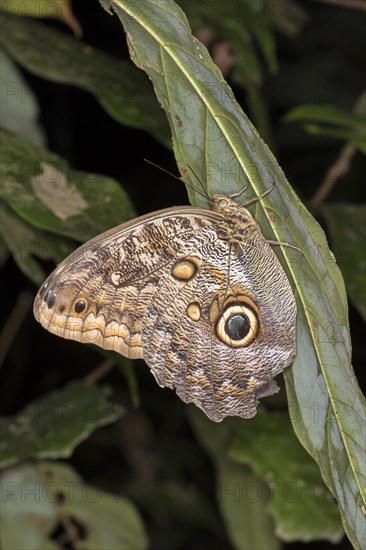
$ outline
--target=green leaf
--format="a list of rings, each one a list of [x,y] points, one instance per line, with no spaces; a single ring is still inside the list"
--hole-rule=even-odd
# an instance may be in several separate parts
[[[153,82],[159,100],[166,112],[172,130],[175,155],[185,181],[197,190],[188,189],[191,201],[194,205],[209,206],[209,201],[201,196],[202,190],[193,174],[200,180],[210,195],[218,191],[227,195],[241,190],[248,183],[247,198],[259,197],[276,181],[276,188],[269,194],[257,201],[252,209],[266,239],[296,244],[302,252],[286,247],[277,248],[276,252],[296,290],[298,309],[297,332],[297,355],[292,367],[285,372],[285,377],[290,410],[295,430],[303,445],[319,464],[323,478],[339,503],[345,529],[355,547],[361,547],[364,542],[364,517],[362,511],[366,505],[364,465],[366,461],[364,444],[365,402],[352,370],[346,293],[342,276],[330,251],[323,231],[294,193],[273,156],[237,104],[230,89],[204,47],[191,35],[188,23],[182,11],[171,1],[146,0],[143,4],[124,0],[102,0],[103,6],[116,12],[128,33],[131,54],[135,63],[146,71]]]
[[[344,534],[337,504],[322,482],[318,467],[297,440],[288,415],[274,410],[268,414],[262,407],[256,418],[250,421],[242,421],[237,428],[237,434],[232,444],[229,456],[238,463],[250,466],[258,477],[270,491],[267,509],[274,518],[276,525],[276,534],[284,541],[324,539],[338,543]]]
[[[37,229],[21,219],[2,201],[0,201],[0,233],[2,237],[1,248],[1,262],[5,261],[6,251],[10,252],[19,268],[27,277],[37,285],[41,285],[45,278],[45,273],[41,266],[35,257],[45,260],[52,260],[58,264],[71,250],[70,244],[64,239]]]
[[[268,142],[272,142],[272,133],[268,108],[261,95],[260,89],[263,77],[262,61],[256,47],[254,36],[258,41],[260,46],[263,50],[263,56],[269,63],[271,68],[275,68],[276,62],[275,47],[269,27],[270,18],[263,25],[263,6],[246,5],[230,0],[223,3],[219,0],[215,0],[202,9],[200,4],[187,0],[178,2],[185,11],[195,33],[207,27],[213,30],[215,37],[224,38],[229,41],[235,56],[235,63],[231,76],[234,82],[246,88],[248,105],[254,121]]]
[[[92,486],[85,484],[73,469],[65,464],[49,462],[37,462],[33,464],[26,463],[6,470],[0,476],[3,497],[2,504],[2,518],[0,529],[3,548],[11,549],[22,548],[29,550],[55,550],[65,547],[80,550],[87,548],[95,550],[119,550],[123,549],[140,550],[147,548],[147,540],[142,521],[134,505],[126,500],[117,487],[114,495]]]
[[[324,105],[310,104],[308,105],[304,105],[297,107],[286,113],[283,119],[286,122],[306,122],[310,121],[317,122],[325,122],[334,125],[339,125],[348,128],[358,128],[361,130],[364,126],[364,118],[358,115],[349,113],[332,105]]]
[[[2,96],[1,124],[5,128],[16,133],[29,141],[35,145],[44,146],[46,140],[45,135],[38,122],[39,114],[39,109],[37,99],[32,90],[15,64],[3,50],[0,50],[0,62],[1,72],[0,72]]]
[[[67,35],[36,21],[31,21],[16,17],[7,16],[0,38],[2,46],[19,64],[38,76],[55,82],[77,86],[92,94],[111,117],[121,124],[146,131],[167,147],[171,148],[171,139],[165,119],[148,84],[146,77],[129,63],[115,59],[111,56]]]
[[[261,550],[269,548],[273,550],[280,548],[280,544],[274,533],[274,526],[266,509],[269,491],[253,473],[247,468],[238,464],[228,457],[228,452],[237,428],[237,419],[228,418],[219,424],[212,423],[199,409],[189,407],[189,417],[197,437],[212,459],[216,467],[216,484],[217,500],[231,541],[234,547],[239,550]]]
[[[33,18],[50,18],[59,19],[69,26],[76,36],[80,37],[82,34],[82,29],[78,20],[72,11],[71,0],[54,0],[50,3],[49,0],[27,0],[25,3],[24,0],[0,0],[0,9],[6,12]]]
[[[54,0],[50,3],[49,0],[27,0],[25,3],[24,0],[0,0],[0,9],[6,12],[34,18],[53,18],[61,20],[69,26],[73,31],[75,35],[79,36],[82,34],[82,30],[78,21],[72,11],[71,0]]]
[[[104,176],[73,170],[65,160],[46,149],[34,146],[16,135],[0,129],[2,145],[0,156],[0,174],[2,185],[0,191],[0,196],[23,219],[38,228],[84,241],[109,228],[133,217],[135,212],[128,197],[115,180]]]
[[[30,403],[14,416],[0,418],[2,439],[0,446],[0,467],[8,466],[27,458],[61,458],[69,457],[77,445],[99,427],[110,423],[118,419],[123,413],[123,409],[106,398],[112,393],[109,387],[88,384],[80,379],[68,384],[61,389],[53,391]]]
[[[305,124],[304,127],[306,131],[310,134],[320,136],[325,136],[346,141],[354,144],[362,153],[366,154],[366,139],[357,131],[337,129],[332,129],[324,127],[314,124]]]
[[[359,204],[335,203],[322,206],[321,213],[325,218],[327,223],[333,248],[344,277],[348,294],[354,306],[366,322],[366,284],[365,280],[366,254],[365,241],[366,243],[366,204]]]
[[[352,113],[349,113],[331,105],[306,105],[300,106],[290,111],[283,117],[284,121],[289,122],[297,121],[304,122],[308,122],[312,121],[317,122],[327,123],[334,126],[330,127],[313,123],[304,124],[304,129],[309,133],[313,135],[321,135],[344,140],[353,144],[362,152],[366,155],[366,135],[365,126],[366,104],[366,92],[363,92],[357,100]],[[333,128],[338,125],[341,128]]]

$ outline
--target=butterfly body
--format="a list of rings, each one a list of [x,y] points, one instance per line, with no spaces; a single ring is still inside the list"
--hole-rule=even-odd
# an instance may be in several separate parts
[[[227,197],[214,195],[213,210],[189,207],[162,210],[136,219],[111,230],[87,242],[62,262],[41,288],[35,300],[34,311],[37,320],[50,331],[62,337],[95,344],[133,358],[144,357],[159,385],[174,388],[183,401],[196,403],[212,420],[219,421],[230,414],[249,418],[255,415],[258,399],[277,390],[273,377],[290,364],[295,354],[296,303],[288,280],[278,260],[250,212]]]

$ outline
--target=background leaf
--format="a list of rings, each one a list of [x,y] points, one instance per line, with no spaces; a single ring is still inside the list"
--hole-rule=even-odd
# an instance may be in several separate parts
[[[50,462],[37,462],[33,464],[25,463],[2,472],[0,479],[3,491],[2,518],[0,528],[3,548],[26,548],[30,550],[48,550],[57,549],[66,544],[76,549],[86,548],[119,550],[123,548],[147,549],[147,540],[142,522],[134,505],[126,500],[117,487],[114,496],[98,488],[85,484],[73,469],[65,464]]]
[[[324,122],[334,125],[338,125],[350,128],[358,128],[362,129],[364,126],[364,120],[359,116],[344,111],[332,105],[319,105],[316,104],[312,105],[302,105],[288,112],[284,117],[284,121],[289,122],[303,122],[307,121]]]
[[[236,436],[231,445],[229,457],[239,463],[249,465],[269,491],[267,510],[274,518],[276,525],[276,534],[283,540],[292,541],[297,540],[308,541],[314,539],[325,539],[334,543],[339,542],[343,535],[343,531],[337,504],[322,482],[319,470],[296,438],[288,415],[274,410],[268,413],[261,407],[256,417],[250,421],[237,423]]]
[[[20,218],[2,201],[0,201],[0,214],[1,220],[0,229],[0,233],[2,237],[1,250],[2,262],[6,254],[10,252],[20,270],[32,281],[37,285],[41,285],[45,278],[45,273],[39,262],[36,258],[43,260],[53,260],[54,264],[60,262],[72,249],[71,245],[66,240],[35,228]]]
[[[6,129],[20,135],[35,145],[41,146],[45,146],[45,136],[38,122],[38,118],[40,114],[39,108],[35,94],[30,88],[13,61],[7,56],[3,50],[0,50],[0,67],[1,65],[0,80],[1,88],[3,93],[2,100],[6,105],[6,109],[2,109],[2,117],[1,124]],[[26,93],[27,101],[24,100]]]
[[[189,411],[189,417],[196,434],[216,465],[216,486],[217,500],[222,512],[231,541],[235,548],[242,550],[249,550],[269,548],[274,550],[281,547],[274,534],[274,527],[267,511],[267,504],[269,493],[267,489],[256,476],[247,468],[234,462],[228,455],[228,450],[236,431],[238,419],[225,419],[222,423],[218,424],[209,421],[200,410],[192,407]]]
[[[78,40],[36,21],[31,21],[16,17],[7,16],[0,38],[1,44],[18,63],[36,75],[55,82],[77,86],[92,94],[109,115],[121,124],[149,131],[157,140],[171,148],[171,139],[165,119],[147,82],[146,77],[129,63],[116,59],[104,52],[97,50]],[[48,54],[52,50],[52,57]]]
[[[344,140],[353,144],[362,152],[366,155],[366,132],[365,125],[366,103],[366,93],[364,92],[360,97],[357,102],[354,109],[354,113],[349,113],[332,105],[302,105],[288,112],[283,118],[285,122],[314,122],[304,124],[304,129],[309,133],[313,135],[321,135]],[[327,123],[330,126],[315,124],[315,122]]]
[[[362,204],[358,205],[339,202],[322,206],[321,211],[326,220],[330,234],[332,245],[334,249],[337,261],[341,268],[346,284],[348,294],[354,306],[359,312],[365,321],[366,319],[366,284],[364,275],[366,264],[366,251],[365,247],[366,237],[366,205]]]
[[[54,0],[50,3],[49,0],[28,0],[25,2],[22,0],[13,0],[10,2],[7,0],[0,0],[0,9],[6,12],[30,17],[41,18],[53,18],[61,20],[70,27],[76,36],[81,36],[82,30],[79,22],[72,11],[72,8],[70,0]]]
[[[0,448],[0,466],[5,467],[28,458],[61,458],[69,457],[77,445],[99,427],[117,420],[123,413],[123,408],[107,399],[111,392],[111,388],[88,384],[83,381],[77,380],[70,383],[63,388],[46,394],[39,399],[30,403],[14,416],[0,418],[1,426],[2,440]]]
[[[304,129],[310,134],[317,136],[326,136],[337,139],[346,141],[355,145],[362,153],[366,154],[366,141],[365,137],[359,134],[359,132],[355,131],[342,130],[326,128],[315,124],[305,124]]]
[[[104,176],[73,170],[65,160],[48,150],[33,145],[13,134],[0,129],[0,137],[3,143],[0,159],[2,185],[0,196],[21,218],[38,228],[84,241],[134,216],[135,212],[128,197],[115,180]]]

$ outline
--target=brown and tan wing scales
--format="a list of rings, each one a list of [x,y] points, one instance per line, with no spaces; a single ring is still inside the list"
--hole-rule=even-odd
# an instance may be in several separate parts
[[[187,216],[187,208],[183,207],[173,215],[170,209],[139,218],[132,223],[124,224],[93,239],[79,248],[61,263],[45,282],[36,297],[34,305],[34,316],[48,330],[56,335],[86,343],[93,343],[105,349],[111,349],[129,357],[136,358],[144,356],[141,338],[141,325],[144,314],[162,274],[184,243],[197,233],[201,228],[212,222],[194,214]]]
[[[230,414],[248,418],[255,415],[259,398],[278,391],[273,378],[291,363],[296,351],[296,303],[288,280],[279,262],[250,213],[226,197],[214,196],[214,211],[188,207],[175,208],[153,213],[113,229],[88,242],[62,262],[46,281],[37,295],[34,306],[35,317],[48,330],[62,337],[95,344],[133,358],[144,357],[159,385],[174,388],[182,401],[196,403],[212,420],[219,421]]]
[[[183,401],[192,402],[201,407],[211,419],[219,421],[229,414],[249,418],[255,415],[259,397],[272,394],[278,389],[272,378],[291,362],[295,352],[294,348],[296,307],[289,282],[283,280],[283,270],[269,245],[262,239],[256,238],[241,244],[229,245],[218,238],[216,227],[211,225],[205,228],[182,248],[174,265],[194,258],[200,268],[191,279],[177,281],[171,270],[166,270],[160,279],[157,290],[145,313],[143,334],[144,356],[160,385],[174,388]],[[255,339],[247,344],[235,346],[235,341],[224,342],[219,326],[224,311],[246,315],[249,307],[256,310],[260,326]]]

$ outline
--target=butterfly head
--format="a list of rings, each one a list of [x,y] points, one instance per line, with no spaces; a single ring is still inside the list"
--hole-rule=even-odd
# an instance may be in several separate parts
[[[250,211],[238,204],[228,196],[218,194],[213,196],[213,210],[218,213],[223,215],[225,218],[225,223],[228,227],[230,236],[239,235],[243,237],[248,238],[261,235],[260,229]]]
[[[222,213],[230,216],[236,213],[240,213],[241,216],[249,221],[254,219],[250,212],[245,208],[237,203],[231,198],[224,195],[215,194],[212,199],[213,204],[212,208],[214,211]]]

